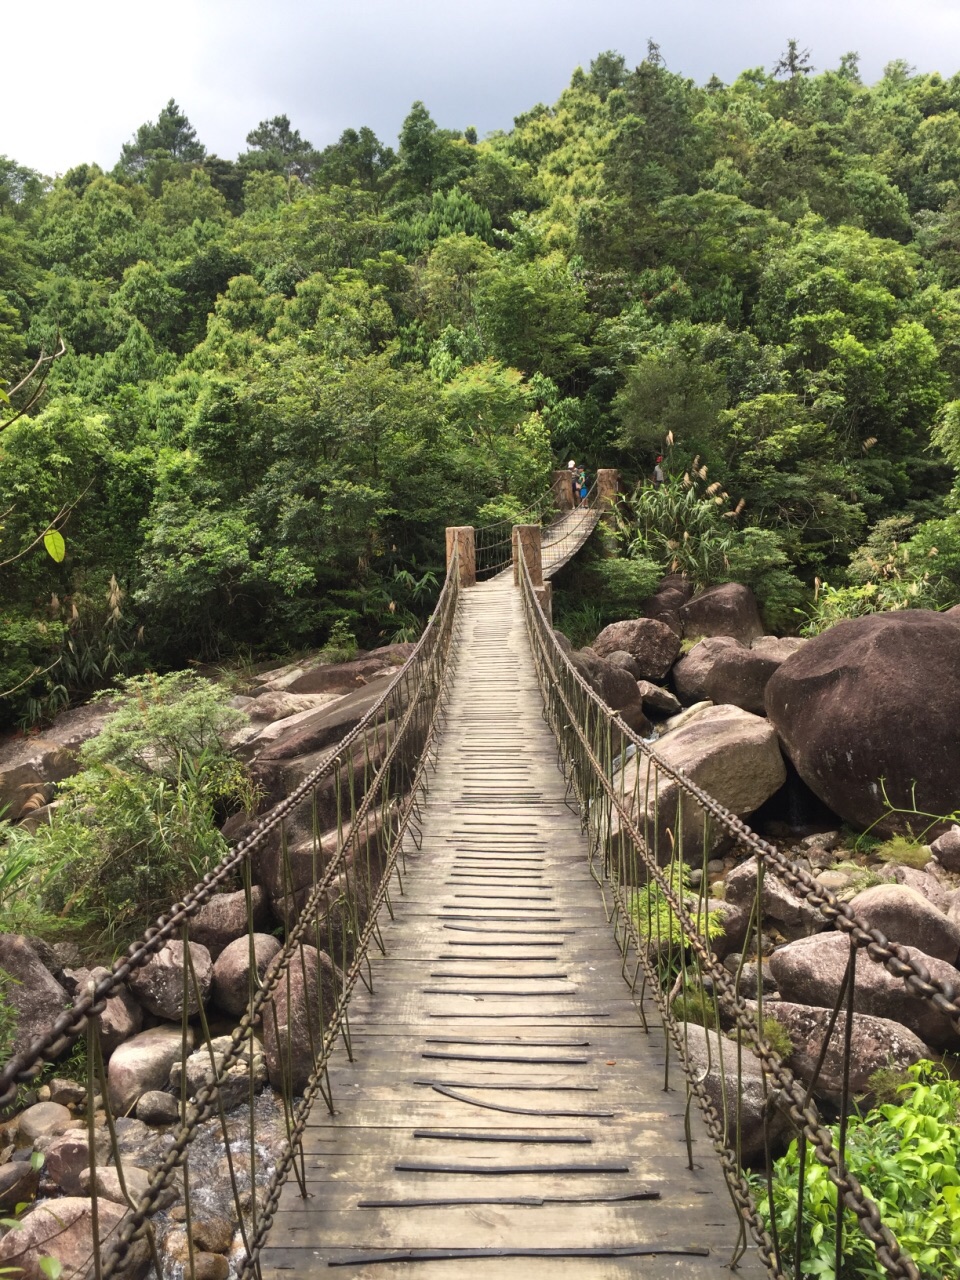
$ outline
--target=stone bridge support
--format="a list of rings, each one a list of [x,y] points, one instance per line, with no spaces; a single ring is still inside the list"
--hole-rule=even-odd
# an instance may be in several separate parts
[[[514,585],[519,586],[520,580],[520,556],[525,561],[534,590],[548,619],[552,622],[552,584],[544,580],[542,562],[542,530],[540,525],[515,525],[512,532],[513,564]]]
[[[570,469],[553,470],[551,480],[551,490],[554,502],[558,510],[562,513],[573,509],[573,484]]]
[[[460,587],[471,587],[476,585],[476,560],[475,531],[472,526],[446,527],[446,566],[448,571],[456,548],[459,554]]]

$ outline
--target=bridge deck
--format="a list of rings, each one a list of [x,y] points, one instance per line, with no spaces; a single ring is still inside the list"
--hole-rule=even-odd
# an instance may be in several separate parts
[[[688,1170],[683,1135],[684,1091],[663,1091],[664,1041],[651,1008],[645,1034],[590,870],[578,819],[567,805],[553,739],[543,719],[517,592],[503,579],[466,592],[445,735],[424,812],[422,849],[408,853],[403,897],[394,896],[395,919],[383,925],[387,955],[373,960],[374,994],[359,988],[350,1012],[355,1063],[339,1050],[330,1072],[336,1114],[317,1106],[305,1137],[306,1201],[292,1179],[287,1183],[263,1262],[265,1280],[333,1273],[355,1280],[539,1280],[704,1279],[722,1276],[737,1234],[736,1218],[709,1141],[694,1114],[695,1170]],[[767,1273],[752,1250],[738,1273],[751,1280]],[[517,1256],[521,1250],[557,1250],[555,1256]],[[577,1250],[622,1250],[604,1256],[576,1256]],[[412,1249],[414,1260],[390,1261]]]
[[[597,524],[601,514],[598,508],[585,506],[566,512],[543,530],[542,555],[543,578],[550,578],[571,559],[587,540]]]

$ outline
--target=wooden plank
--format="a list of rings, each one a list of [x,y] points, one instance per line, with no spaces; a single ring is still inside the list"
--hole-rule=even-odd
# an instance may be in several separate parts
[[[715,1278],[739,1236],[737,1219],[704,1128],[693,1115],[693,1169],[684,1135],[686,1092],[676,1061],[665,1090],[666,1043],[652,1001],[628,986],[588,858],[588,848],[556,763],[556,749],[544,720],[517,595],[507,581],[495,580],[464,594],[460,646],[437,766],[422,806],[422,846],[407,850],[401,868],[402,890],[390,894],[394,919],[381,921],[386,955],[371,956],[372,991],[357,989],[349,1012],[353,1063],[340,1046],[329,1067],[334,1113],[315,1105],[304,1136],[305,1199],[294,1181],[286,1185],[262,1266],[269,1280],[322,1272],[355,1280],[465,1280],[618,1280],[621,1276]],[[593,513],[573,513],[581,522],[546,543],[545,565],[560,563]],[[746,1280],[766,1274],[751,1250],[739,1267]],[[665,1247],[689,1252],[650,1255],[638,1250]],[[443,1251],[466,1249],[471,1257],[448,1258]],[[405,1249],[414,1254],[403,1262],[389,1260]]]

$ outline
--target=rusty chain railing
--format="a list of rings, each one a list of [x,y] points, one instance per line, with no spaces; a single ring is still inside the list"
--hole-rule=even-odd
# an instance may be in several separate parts
[[[837,1189],[836,1274],[841,1276],[846,1209],[871,1245],[883,1270],[899,1280],[918,1280],[920,1271],[882,1220],[877,1205],[846,1165],[843,1119],[838,1143],[825,1124],[812,1094],[838,1019],[845,1030],[841,1116],[851,1101],[850,1050],[856,958],[860,949],[960,1029],[960,1004],[951,985],[936,979],[902,947],[858,919],[854,911],[785,854],[767,842],[635,734],[595,693],[558,641],[540,605],[521,556],[523,605],[547,718],[557,737],[560,760],[591,840],[591,862],[595,876],[612,898],[610,914],[624,957],[624,974],[655,998],[667,1032],[684,1066],[688,1095],[696,1098],[722,1163],[732,1198],[773,1277],[800,1276],[809,1227],[804,1218],[804,1166],[808,1145]],[[757,858],[757,881],[747,932],[761,954],[763,873],[770,870],[850,941],[845,977],[830,1017],[813,1082],[801,1085],[769,1040],[760,976],[754,977],[750,1003],[743,998],[745,947],[734,974],[722,964],[710,936],[707,864],[721,836]],[[740,1085],[744,1048],[760,1061],[765,1095],[763,1152],[766,1196],[772,1197],[770,1126],[777,1112],[788,1117],[798,1136],[801,1163],[793,1247],[788,1252],[780,1240],[775,1213],[758,1211],[754,1182],[744,1174],[744,1118]],[[703,1026],[695,1032],[706,1045],[707,1068],[698,1070],[692,1054],[693,1020]],[[686,888],[684,867],[702,871],[698,890]],[[710,1076],[719,1081],[720,1100],[705,1088]],[[735,1043],[718,1034],[722,1026],[736,1031]],[[729,1097],[728,1073],[736,1077],[736,1097]],[[637,960],[632,976],[627,972],[631,953]]]
[[[191,1180],[191,1162],[201,1148],[225,1161],[222,1211],[238,1230],[236,1273],[243,1280],[259,1274],[259,1258],[288,1174],[308,1194],[301,1143],[311,1106],[319,1096],[334,1109],[326,1063],[341,1037],[352,1060],[348,1005],[358,980],[372,990],[369,944],[384,948],[377,921],[381,906],[391,911],[392,884],[402,890],[405,846],[419,840],[418,809],[442,714],[445,680],[456,634],[460,573],[454,553],[439,601],[414,651],[382,695],[292,791],[258,820],[251,831],[178,903],[117,961],[108,975],[77,995],[74,1005],[25,1051],[1,1065],[0,1107],[10,1109],[22,1087],[86,1035],[89,1067],[85,1122],[89,1135],[93,1241],[91,1272],[99,1280],[124,1274],[139,1251],[150,1250],[157,1274],[164,1274],[157,1224],[169,1236],[171,1197],[181,1205],[182,1237],[174,1263],[194,1279],[198,1252],[196,1220],[212,1196],[204,1175]],[[182,957],[179,1071],[179,1121],[142,1189],[134,1191],[117,1124],[129,1105],[105,1061],[99,1025],[109,1000],[121,994],[128,979],[166,949]],[[208,959],[190,942],[197,915],[223,889],[243,890],[247,912],[245,988],[229,1031],[210,1025],[205,1008],[209,994]],[[126,1213],[108,1229],[97,1184],[106,1145],[126,1198]],[[266,886],[279,940],[258,932],[254,885]],[[197,1049],[191,1022],[199,1022]],[[267,1078],[275,1092],[262,1093]]]

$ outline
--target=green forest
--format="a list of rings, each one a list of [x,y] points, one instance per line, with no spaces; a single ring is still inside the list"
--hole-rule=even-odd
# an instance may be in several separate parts
[[[541,495],[554,465],[618,466],[631,490],[664,454],[668,483],[628,499],[616,555],[596,564],[570,595],[591,600],[597,622],[633,615],[662,572],[678,568],[702,583],[734,579],[754,586],[773,630],[818,630],[838,618],[881,608],[950,606],[960,599],[960,80],[891,63],[875,85],[863,84],[853,52],[825,72],[792,40],[771,67],[700,85],[671,71],[656,44],[632,71],[618,53],[601,53],[550,106],[538,104],[491,137],[439,126],[421,101],[413,104],[392,147],[361,126],[318,150],[282,115],[253,127],[236,161],[210,154],[176,101],[134,131],[112,171],[82,162],[53,181],[29,168],[29,157],[0,159],[0,368],[8,393],[0,418],[0,673],[3,728],[31,724],[122,674],[356,643],[371,646],[416,635],[442,577],[443,526],[499,519]]]

